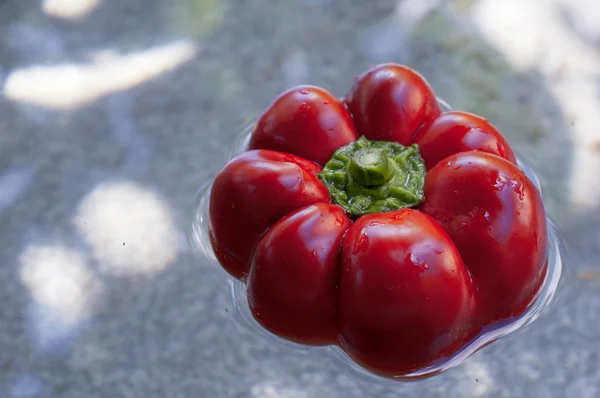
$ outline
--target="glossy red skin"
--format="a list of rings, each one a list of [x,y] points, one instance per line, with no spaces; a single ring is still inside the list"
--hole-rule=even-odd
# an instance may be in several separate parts
[[[318,203],[298,210],[283,218],[270,228],[257,246],[248,280],[248,297],[251,310],[256,320],[265,328],[278,336],[300,343],[310,345],[324,345],[334,343],[336,338],[337,287],[339,275],[340,253],[342,237],[352,222],[340,207],[326,203]]]
[[[429,171],[425,181],[425,201],[418,210],[406,210],[362,216],[352,224],[339,207],[332,205],[326,188],[315,176],[322,170],[316,164],[296,156],[266,150],[252,151],[226,166],[212,188],[209,228],[214,249],[222,266],[238,279],[248,277],[248,300],[255,319],[269,331],[289,340],[310,345],[332,344],[336,342],[362,366],[385,377],[403,376],[453,354],[486,325],[523,313],[537,295],[545,276],[547,243],[545,215],[539,191],[515,165],[514,153],[502,135],[486,120],[460,111],[442,114],[430,88],[421,76],[407,67],[385,63],[361,74],[343,104],[322,89],[307,85],[284,93],[264,112],[251,138],[250,148],[268,148],[295,153],[324,165],[337,148],[357,139],[346,106],[352,113],[357,130],[371,140],[395,141],[405,145],[418,142]]]
[[[441,161],[427,173],[424,188],[425,200],[420,209],[431,216],[443,227],[457,247],[464,262],[480,291],[479,306],[483,323],[489,323],[521,314],[529,305],[537,294],[545,276],[547,265],[547,235],[545,213],[539,192],[525,174],[513,164],[498,156],[476,151],[470,151],[451,156]]]
[[[341,330],[340,344],[355,360],[376,373],[387,376],[398,376],[412,372],[444,355],[452,353],[476,332],[471,325],[475,311],[476,290],[455,246],[440,226],[424,213],[409,208],[398,211],[368,215],[360,218],[350,227],[342,244],[342,267],[339,290],[339,305]]]
[[[323,165],[330,159],[335,150],[354,141],[358,138],[351,116],[342,102],[327,91],[318,87],[305,85],[296,87],[281,94],[267,109],[259,119],[252,134],[249,149],[267,149],[295,154]]]
[[[401,65],[391,64],[383,64],[370,69],[358,77],[346,98],[346,103],[353,117],[358,132],[371,140],[395,141],[403,145],[410,145],[420,128],[441,114],[441,109],[431,88],[422,76],[410,68]]]
[[[503,135],[487,120],[471,113],[454,111],[444,113],[420,131],[413,141],[418,144],[427,169],[430,169],[441,160],[451,155],[472,150],[476,150],[497,155],[511,162],[516,164],[516,159],[512,149]]]
[[[299,208],[318,202],[330,202],[328,188],[315,176],[322,170],[318,165],[294,155],[266,150],[256,150],[243,153],[228,163],[214,181],[211,191],[209,210],[209,231],[214,251],[218,260],[226,271],[236,278],[243,278],[248,272],[252,253],[261,236],[268,228],[282,217]]]

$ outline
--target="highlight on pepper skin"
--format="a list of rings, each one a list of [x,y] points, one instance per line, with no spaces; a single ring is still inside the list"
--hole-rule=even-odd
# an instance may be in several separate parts
[[[211,191],[209,232],[215,253],[219,261],[226,271],[236,278],[242,278],[247,275],[252,254],[256,245],[267,228],[282,217],[297,209],[313,203],[329,201],[329,192],[316,176],[322,169],[313,163],[294,155],[266,150],[247,151],[227,164],[215,180]]]
[[[461,255],[480,291],[481,315],[483,323],[487,324],[516,315],[524,311],[539,290],[546,274],[547,242],[546,220],[541,197],[535,186],[522,171],[506,160],[494,155],[476,151],[469,151],[450,156],[430,170],[426,177],[424,189],[427,199],[419,209],[434,218],[448,233]]]
[[[325,345],[335,343],[336,337],[338,269],[342,238],[351,223],[342,208],[328,203],[317,203],[298,210],[281,219],[268,230],[256,248],[248,281],[248,297],[252,313],[263,326],[274,333],[290,340],[313,345]]]
[[[293,88],[281,94],[260,117],[252,134],[249,149],[270,149],[294,154],[323,165],[327,162],[335,150],[354,141],[358,138],[351,115],[340,100],[324,89],[314,86],[305,85]]]
[[[502,134],[487,120],[471,113],[455,111],[449,111],[441,115],[419,131],[413,142],[418,144],[428,170],[432,168],[441,160],[451,155],[472,150],[477,150],[497,155],[515,164],[516,158],[509,144]]]
[[[540,192],[516,163],[514,152],[501,132],[481,116],[459,111],[442,112],[425,78],[406,66],[387,63],[372,68],[360,74],[342,101],[318,86],[300,86],[284,92],[264,111],[251,135],[248,151],[229,161],[214,181],[209,200],[209,230],[212,247],[220,264],[233,277],[247,283],[247,303],[256,321],[266,330],[286,340],[305,345],[337,345],[359,365],[376,375],[399,379],[430,368],[440,361],[452,357],[479,336],[484,328],[524,315],[536,300],[546,278],[548,249],[546,217]]]
[[[342,265],[339,285],[340,343],[350,356],[365,366],[384,374],[395,375],[411,371],[453,351],[456,347],[472,336],[479,328],[473,324],[477,312],[476,288],[452,240],[435,221],[423,213],[412,209],[404,209],[392,212],[372,214],[359,218],[347,232],[342,247]]]

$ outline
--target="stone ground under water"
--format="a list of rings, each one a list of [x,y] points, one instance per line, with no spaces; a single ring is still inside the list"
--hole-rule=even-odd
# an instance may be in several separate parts
[[[600,397],[600,211],[600,4],[583,0],[343,0],[247,0],[0,0],[0,361],[0,396],[13,398],[294,397],[557,397]],[[379,383],[348,372],[319,351],[299,354],[245,330],[235,319],[228,286],[221,272],[194,256],[187,243],[194,195],[200,184],[218,172],[235,137],[279,92],[299,82],[319,85],[344,96],[354,76],[372,64],[389,61],[405,63],[421,71],[439,94],[455,108],[482,114],[503,131],[519,153],[539,171],[549,215],[558,223],[569,250],[567,268],[555,303],[531,326],[489,346],[452,371],[418,383]]]

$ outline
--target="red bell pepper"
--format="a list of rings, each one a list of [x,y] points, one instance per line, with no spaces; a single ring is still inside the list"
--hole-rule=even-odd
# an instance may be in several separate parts
[[[514,153],[501,133],[482,117],[462,112],[442,112],[428,83],[416,72],[402,65],[386,64],[374,67],[358,77],[345,100],[339,100],[319,87],[301,86],[283,93],[263,114],[252,133],[249,150],[229,162],[215,180],[210,195],[209,230],[215,254],[225,270],[248,285],[248,302],[255,319],[270,332],[294,342],[312,345],[337,344],[359,363],[377,374],[393,377],[409,374],[455,353],[486,326],[521,314],[533,303],[546,275],[547,244],[546,219],[540,193],[516,163]]]

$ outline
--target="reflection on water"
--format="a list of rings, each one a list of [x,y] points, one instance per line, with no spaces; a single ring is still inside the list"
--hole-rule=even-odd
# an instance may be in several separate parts
[[[42,10],[47,14],[54,17],[69,20],[80,20],[84,19],[100,4],[101,0],[43,0],[42,6]]]
[[[280,385],[284,383],[282,383],[278,380],[271,381],[263,381],[255,385],[251,389],[251,397],[254,398],[309,398],[310,396],[307,392],[289,387],[290,386]]]
[[[65,47],[65,43],[59,32],[52,27],[40,26],[20,21],[17,21],[10,24],[7,28],[7,35],[4,39],[8,47],[18,51],[23,56],[29,59],[38,59],[42,58],[48,60],[59,59],[64,56]]]
[[[25,248],[20,257],[21,266],[20,275],[21,282],[28,290],[32,300],[27,310],[26,316],[29,332],[33,340],[42,351],[54,352],[61,351],[67,347],[80,330],[84,323],[89,320],[104,288],[88,265],[85,255],[61,245],[55,246],[32,246]]]
[[[486,397],[495,392],[497,392],[497,388],[495,380],[486,368],[486,364],[475,359],[465,362],[464,367],[465,376],[459,380],[458,385],[462,397],[467,398],[475,398]]]
[[[166,11],[173,28],[176,32],[201,39],[207,39],[220,25],[225,15],[226,10],[222,0],[184,0],[179,2],[169,2]]]
[[[310,71],[308,61],[309,57],[307,53],[300,48],[295,48],[290,51],[282,61],[282,71],[286,82],[286,86],[291,87],[298,85],[305,84],[309,79]]]
[[[574,151],[571,171],[569,199],[574,209],[585,211],[596,207],[600,202],[600,186],[597,182],[600,171],[600,157],[595,146],[600,140],[600,97],[595,80],[600,74],[600,55],[596,49],[576,34],[571,28],[564,17],[564,11],[557,7],[548,7],[548,3],[536,1],[505,0],[501,2],[493,0],[480,0],[474,10],[473,16],[476,23],[488,40],[502,53],[515,69],[520,70],[536,69],[544,76],[545,83],[565,116],[572,123],[571,130]],[[588,25],[591,18],[600,16],[600,5],[592,6],[588,1]],[[582,14],[581,2],[574,1],[574,15]]]
[[[22,196],[34,181],[34,169],[30,166],[21,167],[13,166],[5,170],[0,176],[0,213],[13,204],[22,197]]]
[[[100,272],[107,275],[120,276],[153,275],[159,273],[176,260],[181,245],[182,237],[173,220],[169,206],[155,193],[133,182],[102,183],[81,200],[73,220],[75,226],[90,245]]]
[[[34,374],[25,374],[20,376],[14,381],[10,387],[10,396],[7,398],[49,398],[50,394],[46,385],[42,378]]]
[[[127,155],[125,162],[123,166],[123,171],[129,175],[139,175],[148,169],[152,154],[152,149],[150,140],[137,129],[135,121],[132,115],[132,111],[133,101],[129,93],[114,94],[109,100],[108,109],[108,117],[112,127],[111,131],[119,144],[123,147]]]
[[[381,22],[367,29],[361,34],[359,44],[362,51],[372,59],[378,62],[390,62],[390,59],[394,59],[403,58],[402,55],[406,54],[409,36],[417,24],[431,11],[438,5],[440,0],[406,0],[398,2],[393,13]]]
[[[112,51],[97,52],[94,61],[88,64],[66,63],[51,65],[35,65],[17,69],[7,76],[4,88],[4,94],[9,100],[31,104],[58,110],[68,110],[89,103],[109,94],[129,89],[174,69],[189,61],[196,55],[197,47],[192,41],[181,40],[133,53],[122,55]]]

